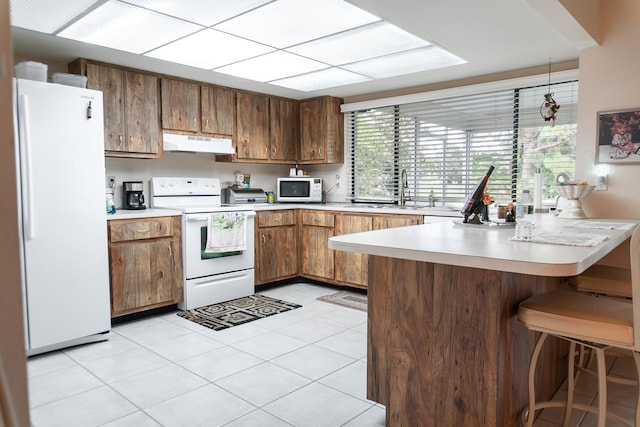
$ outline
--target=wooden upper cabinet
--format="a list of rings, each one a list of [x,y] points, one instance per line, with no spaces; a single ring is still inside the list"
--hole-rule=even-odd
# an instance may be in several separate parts
[[[305,164],[338,163],[344,163],[344,117],[339,108],[343,99],[325,96],[306,100],[300,102],[300,145],[299,162]]]
[[[236,105],[237,111],[236,160],[269,160],[270,153],[269,144],[269,106],[268,97],[264,95],[238,92]]]
[[[270,159],[279,162],[296,163],[298,156],[299,134],[299,105],[297,101],[283,100],[285,99],[269,98],[270,116]]]
[[[159,83],[158,78],[153,75],[131,71],[104,65],[88,63],[84,60],[77,60],[69,65],[69,71],[88,76],[88,88],[99,90],[103,92],[105,155],[113,157],[124,157],[157,158],[162,156],[161,133],[160,126]]]
[[[235,91],[228,89],[218,87],[206,86],[200,86],[201,96],[201,128],[204,133],[224,135],[234,135],[235,114],[236,112],[235,103]]]
[[[200,112],[199,108],[200,100],[200,87],[197,83],[193,83],[165,78],[162,78],[161,83],[162,117],[162,128],[168,130],[174,130],[192,132],[196,132],[200,131]]]

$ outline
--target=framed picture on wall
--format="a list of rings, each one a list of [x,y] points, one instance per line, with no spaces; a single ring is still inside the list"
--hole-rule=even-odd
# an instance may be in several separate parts
[[[598,112],[598,131],[596,153],[596,157],[597,163],[634,164],[640,164],[640,108],[636,109],[604,112]]]

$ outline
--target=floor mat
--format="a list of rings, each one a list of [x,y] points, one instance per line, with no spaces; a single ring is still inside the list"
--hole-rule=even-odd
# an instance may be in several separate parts
[[[256,320],[288,311],[303,306],[296,304],[272,298],[259,294],[255,294],[250,296],[240,298],[220,303],[194,309],[177,312],[177,315],[206,327],[216,330],[222,330],[230,327],[247,323]]]
[[[367,312],[367,296],[365,293],[361,293],[346,291],[341,291],[334,294],[323,296],[316,299],[318,300],[343,306],[356,309]]]

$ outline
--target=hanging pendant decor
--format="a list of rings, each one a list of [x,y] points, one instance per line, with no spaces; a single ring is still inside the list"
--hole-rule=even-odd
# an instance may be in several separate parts
[[[552,128],[555,124],[556,117],[556,113],[560,108],[560,104],[559,106],[553,97],[554,93],[550,91],[551,64],[549,61],[549,71],[548,92],[544,96],[545,100],[540,107],[540,113],[542,117],[545,121],[550,121]]]

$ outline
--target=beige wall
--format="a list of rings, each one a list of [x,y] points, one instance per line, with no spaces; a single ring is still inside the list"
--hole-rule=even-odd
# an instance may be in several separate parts
[[[0,375],[5,375],[10,390],[0,389],[0,425],[15,426],[29,426],[29,418],[27,392],[25,343],[24,339],[19,250],[17,226],[16,189],[13,130],[12,121],[11,81],[13,65],[9,26],[9,0],[0,0],[0,130],[0,205],[0,269],[2,276],[0,283]],[[15,419],[9,417],[9,406],[13,407]]]
[[[608,192],[595,192],[584,200],[583,206],[588,216],[640,219],[640,165],[601,164],[596,166],[597,112],[602,111],[610,111],[636,108],[640,109],[640,85],[637,80],[640,69],[640,58],[637,41],[640,40],[640,3],[636,0],[603,1],[601,28],[601,46],[584,50],[580,56],[580,68],[577,149],[577,178],[594,182],[599,170],[608,174]]]

